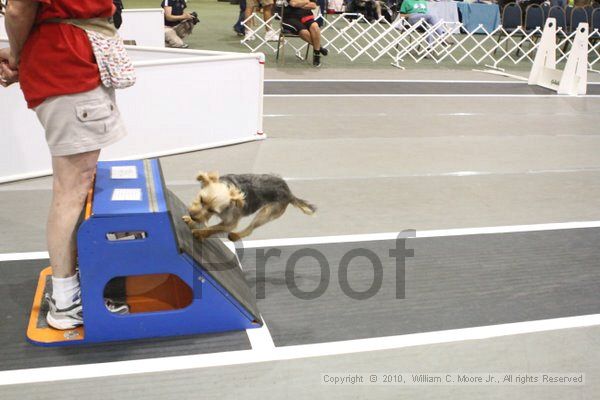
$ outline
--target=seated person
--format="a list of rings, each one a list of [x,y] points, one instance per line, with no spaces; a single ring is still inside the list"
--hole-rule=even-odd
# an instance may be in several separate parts
[[[382,9],[386,9],[387,7],[383,1],[375,0],[352,0],[348,3],[346,12],[350,13],[354,13],[363,14],[366,19],[370,22],[381,19],[382,15]]]
[[[165,43],[167,47],[178,48],[186,48],[190,46],[182,41],[186,37],[191,34],[194,26],[199,20],[196,13],[188,13],[184,11],[187,6],[186,0],[163,0],[160,6],[164,9],[165,31]]]
[[[306,42],[313,46],[313,65],[317,67],[321,66],[320,55],[327,56],[328,50],[320,45],[321,35],[319,26],[315,19],[312,10],[318,8],[317,4],[307,0],[290,0],[288,4],[284,7],[283,13],[282,28],[292,33],[297,34]]]
[[[401,16],[406,17],[408,23],[412,25],[421,20],[425,20],[429,24],[433,26],[440,22],[436,16],[428,13],[427,4],[426,0],[403,0],[400,10]],[[446,31],[441,27],[436,28],[435,33],[441,36],[446,35]],[[454,42],[450,37],[445,40],[445,44],[453,44]],[[427,42],[431,44],[433,41],[432,35],[428,35]]]
[[[245,19],[247,19],[251,16],[255,9],[262,8],[264,21],[267,21],[273,16],[274,0],[246,0]],[[269,24],[266,24],[265,27],[266,31],[265,40],[270,41],[278,41],[278,34],[272,30]],[[254,40],[255,38],[252,32],[245,32],[247,40]],[[247,25],[251,28],[254,24],[254,18],[247,21]]]

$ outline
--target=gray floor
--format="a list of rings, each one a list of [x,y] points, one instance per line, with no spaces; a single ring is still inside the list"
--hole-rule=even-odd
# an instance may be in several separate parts
[[[600,313],[600,250],[597,245],[600,238],[600,229],[453,237],[408,239],[405,247],[414,250],[414,256],[406,259],[406,272],[402,273],[389,253],[397,244],[391,241],[284,247],[279,256],[271,258],[263,266],[255,251],[246,249],[242,262],[249,273],[250,283],[263,285],[261,276],[264,267],[264,299],[259,299],[258,304],[276,346],[282,346],[330,342],[521,322]],[[381,264],[381,270],[363,256],[352,259],[345,274],[341,270],[342,260],[354,249],[361,249],[362,255],[371,252]],[[312,257],[299,259],[292,273],[288,265],[294,254],[305,254],[308,248],[324,255],[327,265],[321,265]],[[319,293],[319,283],[327,282],[322,294],[313,299],[298,298],[305,293]],[[381,271],[382,283],[379,288],[375,274],[376,269]],[[300,293],[292,292],[296,284]]]
[[[163,158],[163,164],[168,186],[185,201],[189,201],[198,188],[193,179],[198,169],[226,172],[276,172],[287,178],[296,194],[319,205],[319,213],[312,219],[290,209],[283,218],[257,230],[251,239],[313,236],[396,231],[409,228],[432,229],[600,220],[600,156],[600,98],[584,97],[471,98],[399,97],[367,98],[269,97],[265,98],[265,127],[269,140]],[[397,398],[403,395],[412,398],[515,398],[532,399],[571,398],[592,399],[597,392],[600,375],[594,355],[600,354],[597,327],[549,332],[373,353],[180,372],[78,381],[68,385],[46,384],[0,388],[1,397],[44,398],[56,392],[66,397],[90,393],[89,397],[122,397],[124,393],[146,393],[155,398],[175,398],[197,396],[228,398],[259,396],[266,398]],[[319,385],[317,376],[330,370],[392,371],[398,368],[409,371],[585,371],[589,383],[582,387],[434,388],[430,387],[403,389],[382,387],[338,388]],[[4,252],[44,251],[44,223],[49,197],[50,180],[45,178],[0,186],[0,251]],[[374,71],[321,71],[309,74],[302,70],[267,70],[267,79],[452,79],[497,80],[506,79],[469,71]],[[598,293],[588,295],[597,301]]]
[[[390,95],[408,94],[415,95],[518,95],[555,95],[552,90],[536,86],[530,86],[525,82],[433,82],[429,83],[421,82],[355,82],[339,80],[335,82],[301,81],[295,82],[269,81],[265,82],[265,95],[323,95],[327,94],[344,95],[350,94],[377,95],[385,94]],[[600,86],[595,84],[589,84],[586,95],[600,95]]]
[[[600,314],[600,249],[597,245],[600,235],[600,229],[582,229],[485,235],[408,239],[405,246],[414,252],[403,268],[389,252],[398,247],[394,240],[370,242],[328,244],[275,248],[245,249],[240,255],[246,277],[276,346],[287,346],[409,334],[595,314]],[[199,337],[100,345],[79,348],[45,349],[29,345],[22,334],[26,328],[31,300],[40,266],[47,265],[48,260],[0,262],[0,272],[5,278],[0,284],[0,296],[9,300],[0,304],[0,315],[10,316],[11,324],[0,333],[4,356],[0,362],[0,371],[45,366],[57,366],[242,350],[251,348],[245,334],[237,332]],[[294,256],[308,251],[321,253],[327,263],[320,265],[312,257],[298,258],[293,271],[287,265]],[[360,255],[351,260],[344,275],[341,268],[343,258],[355,249],[362,249]],[[266,254],[275,251],[280,254],[263,261],[259,253]],[[374,255],[377,265],[363,256],[368,253]]]
[[[491,339],[424,346],[384,351],[286,361],[269,362],[249,365],[187,370],[168,373],[145,374],[52,383],[0,387],[3,400],[42,399],[79,399],[84,392],[86,399],[124,399],[137,398],[166,399],[311,399],[458,399],[524,399],[562,400],[567,399],[596,399],[600,388],[598,380],[600,373],[596,352],[581,349],[597,349],[600,344],[600,327],[527,334]],[[410,387],[390,386],[327,386],[321,384],[321,374],[332,372],[458,372],[503,371],[524,373],[529,372],[567,371],[586,371],[586,385],[576,387],[513,386],[497,387],[473,386],[414,386]]]
[[[284,67],[278,68],[265,68],[265,79],[281,79],[285,80],[296,79],[346,80],[371,79],[396,80],[444,80],[457,81],[461,80],[494,81],[500,81],[508,79],[502,76],[483,72],[487,68],[483,67],[475,69],[460,67],[448,69],[438,66],[431,68],[418,68],[402,70],[394,68],[324,68],[320,69],[304,68],[292,69]],[[530,65],[525,64],[509,68],[504,72],[514,75],[527,78],[530,70]],[[588,82],[600,82],[600,74],[590,73],[588,77]]]
[[[600,98],[535,98],[509,99],[488,97],[484,98],[265,98],[265,127],[269,140],[163,158],[162,162],[169,187],[184,201],[191,201],[199,187],[193,179],[199,169],[227,172],[275,172],[287,178],[296,194],[317,204],[321,211],[311,219],[292,209],[283,218],[257,230],[252,239],[312,236],[397,231],[408,228],[433,229],[559,222],[600,219],[600,204],[597,200],[600,186],[600,113]],[[0,186],[0,223],[11,228],[0,231],[0,252],[44,250],[44,223],[50,196],[50,179],[44,178]],[[307,127],[303,125],[308,118],[315,120]]]

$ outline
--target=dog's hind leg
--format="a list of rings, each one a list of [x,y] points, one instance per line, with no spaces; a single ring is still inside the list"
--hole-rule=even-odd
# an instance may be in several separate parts
[[[261,208],[251,222],[246,228],[239,232],[231,232],[228,237],[232,241],[236,241],[248,236],[253,232],[253,230],[271,221],[280,217],[284,213],[286,209],[288,204],[275,203],[273,204],[269,204]]]

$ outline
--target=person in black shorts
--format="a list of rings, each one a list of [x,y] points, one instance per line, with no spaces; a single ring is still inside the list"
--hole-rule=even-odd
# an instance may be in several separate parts
[[[190,47],[182,41],[187,35],[191,34],[194,26],[198,20],[194,14],[183,11],[187,8],[187,4],[186,0],[163,0],[160,5],[164,10],[165,40],[166,47],[181,48],[185,48]]]
[[[290,0],[283,11],[283,19],[282,24],[283,28],[293,33],[297,34],[305,41],[313,46],[313,65],[317,67],[321,66],[320,55],[326,56],[328,52],[327,48],[321,47],[320,43],[321,35],[319,26],[315,20],[312,10],[318,8],[317,4],[308,0]]]

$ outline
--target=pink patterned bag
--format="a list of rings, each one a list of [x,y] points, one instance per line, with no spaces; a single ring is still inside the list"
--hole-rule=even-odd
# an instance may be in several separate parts
[[[91,44],[97,63],[102,84],[107,88],[123,89],[134,85],[136,81],[135,70],[122,41],[117,32],[117,30],[111,20],[107,18],[93,18],[89,19],[50,19],[43,22],[46,23],[61,23],[73,25],[85,31]]]
[[[89,39],[94,53],[99,70],[101,80],[104,86],[119,89],[123,89],[134,85],[136,81],[136,77],[134,68],[121,39],[118,35],[113,37],[107,37],[100,33],[88,30],[86,30]]]

